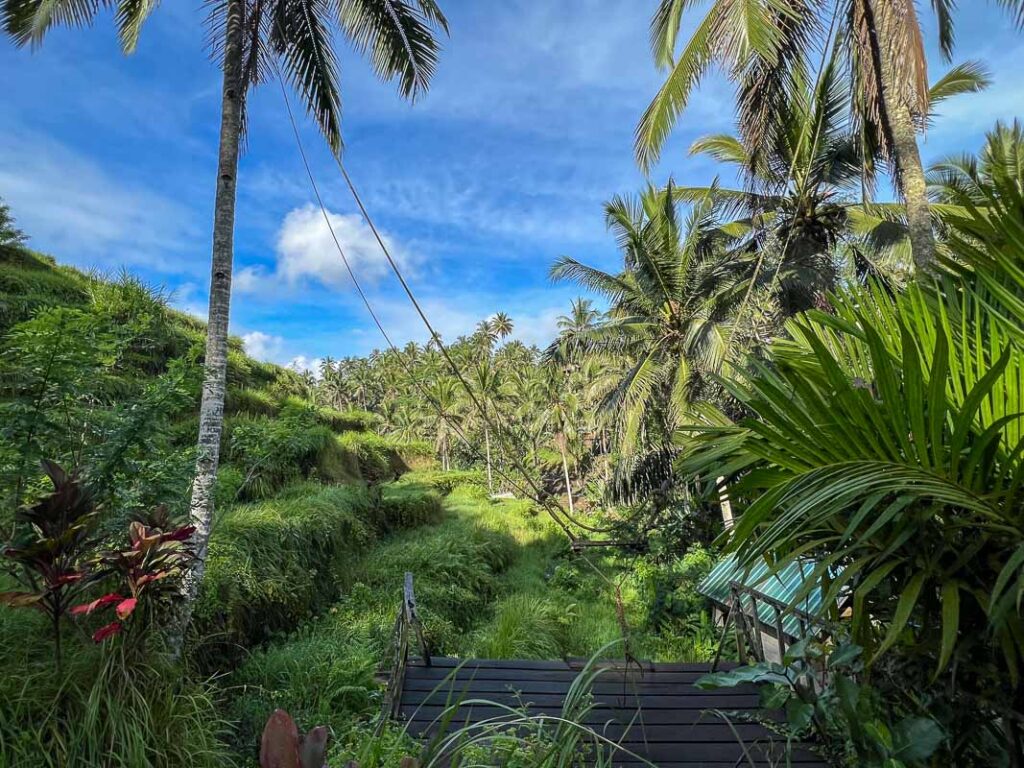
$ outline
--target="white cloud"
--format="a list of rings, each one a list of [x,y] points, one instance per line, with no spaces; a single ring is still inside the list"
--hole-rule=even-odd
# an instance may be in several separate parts
[[[275,362],[281,358],[285,343],[282,337],[258,331],[253,331],[242,335],[245,351],[252,357],[266,361]]]
[[[313,358],[303,355],[299,355],[292,358],[288,363],[286,367],[301,373],[309,372],[313,374],[315,378],[319,379],[321,366],[323,362],[323,358]]]
[[[268,293],[284,287],[293,288],[309,282],[320,283],[330,287],[351,287],[351,279],[338,251],[339,245],[359,282],[371,287],[387,275],[390,269],[385,256],[371,229],[359,215],[327,212],[330,227],[318,206],[309,204],[291,211],[285,216],[278,232],[275,247],[276,261],[272,270],[262,266],[243,267],[234,277],[234,289],[240,293]],[[409,250],[385,232],[381,231],[381,238],[395,261],[406,276],[414,271],[416,261]]]

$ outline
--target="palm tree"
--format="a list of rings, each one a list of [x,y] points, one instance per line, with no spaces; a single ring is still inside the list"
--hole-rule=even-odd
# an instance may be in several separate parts
[[[578,438],[581,414],[580,399],[575,389],[560,371],[553,369],[548,372],[543,384],[545,408],[543,412],[542,425],[548,427],[552,433],[552,439],[559,453],[567,495],[567,499],[570,515],[575,515],[574,498],[569,465],[570,442]]]
[[[655,62],[669,74],[636,128],[635,155],[643,168],[650,169],[695,87],[714,64],[720,64],[737,84],[740,130],[747,147],[771,146],[778,108],[786,103],[791,85],[800,82],[802,74],[818,70],[809,57],[816,51],[831,49],[831,37],[840,42],[865,157],[879,151],[890,163],[897,186],[906,202],[908,228],[915,265],[928,272],[934,268],[934,240],[923,166],[916,136],[928,113],[927,67],[921,26],[912,0],[786,0],[782,2],[737,3],[732,0],[715,0],[676,58],[677,39],[683,12],[697,3],[692,0],[662,0],[651,22],[651,43]],[[948,59],[953,49],[953,5],[945,0],[934,0],[942,49]],[[1000,4],[1015,10],[1017,23],[1024,22],[1024,1],[1000,0]]]
[[[470,382],[482,407],[482,412],[474,412],[474,420],[479,419],[479,424],[483,431],[485,440],[485,454],[489,493],[494,494],[492,466],[490,425],[493,415],[492,405],[499,399],[502,382],[502,376],[489,357],[478,362],[471,370]]]
[[[559,362],[563,367],[578,364],[582,361],[586,345],[585,340],[586,336],[600,320],[602,313],[594,308],[591,300],[580,297],[571,302],[569,315],[560,315],[555,322],[559,332],[557,337],[545,351],[545,359]]]
[[[498,338],[503,339],[510,335],[513,330],[513,322],[506,312],[498,312],[491,318],[490,323],[491,328]]]
[[[870,205],[863,198],[873,184],[874,157],[863,158],[861,140],[849,124],[850,96],[833,60],[823,70],[817,84],[805,83],[778,109],[779,130],[773,134],[771,146],[747,147],[740,137],[719,134],[700,138],[690,147],[690,154],[704,154],[736,168],[746,180],[745,189],[722,187],[717,179],[709,186],[673,187],[679,201],[713,200],[724,231],[741,240],[737,247],[753,256],[768,250],[779,263],[773,272],[772,293],[784,318],[822,303],[839,282],[868,275],[888,279],[908,270],[911,264],[901,262],[902,248],[875,248],[887,240],[904,243],[907,229],[892,227],[890,217],[906,218],[903,205]],[[985,69],[972,61],[955,67],[929,90],[932,107],[953,96],[983,90],[989,83]]]
[[[719,370],[724,353],[730,314],[741,294],[741,282],[730,262],[722,259],[722,234],[707,226],[712,204],[706,200],[693,206],[687,220],[680,219],[672,188],[661,190],[650,187],[638,197],[617,197],[606,205],[606,222],[615,233],[624,257],[624,271],[614,275],[563,256],[550,270],[553,280],[571,280],[608,298],[611,307],[606,318],[575,334],[585,354],[608,357],[619,365],[621,374],[603,397],[602,410],[616,417],[620,451],[628,456],[643,448],[668,445],[704,374]]]
[[[455,427],[461,420],[461,416],[458,412],[460,390],[456,381],[451,377],[444,376],[433,379],[430,384],[428,392],[437,409],[431,412],[431,421],[435,437],[435,448],[441,459],[443,470],[447,471],[451,469],[451,440],[452,434],[456,434]]]
[[[401,96],[414,99],[428,88],[436,65],[439,47],[434,30],[447,30],[447,22],[435,0],[341,0],[337,3],[320,0],[219,0],[211,5],[211,25],[215,32],[213,48],[223,72],[220,134],[213,225],[211,282],[203,390],[199,420],[198,454],[191,503],[196,557],[186,579],[186,621],[203,575],[213,510],[213,493],[218,468],[227,363],[229,311],[231,292],[236,185],[240,141],[245,129],[247,92],[278,73],[295,88],[335,154],[341,151],[341,101],[336,53],[332,43],[334,29],[339,29],[359,51],[368,53],[380,78],[398,81]],[[158,3],[127,0],[4,0],[2,12],[5,29],[19,45],[36,44],[56,25],[81,25],[91,22],[101,8],[114,7],[123,51],[129,53],[135,50],[143,24]]]

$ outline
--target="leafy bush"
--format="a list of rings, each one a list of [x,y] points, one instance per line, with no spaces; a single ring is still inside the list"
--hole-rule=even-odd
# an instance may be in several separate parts
[[[439,510],[437,497],[430,491],[409,489],[384,489],[380,499],[391,498],[377,507],[366,489],[348,486],[325,486],[309,482],[288,486],[276,498],[259,503],[239,505],[222,510],[215,522],[205,575],[193,619],[194,640],[199,644],[198,655],[208,662],[230,662],[242,648],[251,647],[277,634],[293,632],[303,619],[325,610],[338,596],[339,586],[352,561],[387,529],[421,524],[437,518]]]
[[[334,439],[330,431],[316,422],[313,412],[309,409],[300,409],[287,407],[278,419],[259,417],[235,420],[230,431],[229,457],[245,474],[245,482],[240,496],[247,501],[267,498],[288,483],[308,476],[315,467],[321,454]]]
[[[217,768],[233,764],[224,740],[230,726],[223,720],[217,689],[209,683],[195,681],[186,669],[168,666],[158,654],[147,658],[143,663],[125,657],[122,646],[98,646],[81,633],[68,634],[64,662],[59,674],[47,644],[36,639],[47,636],[46,618],[39,612],[0,610],[0,665],[6,672],[0,676],[0,765],[33,768],[62,768],[96,766],[138,766],[142,768],[177,768],[185,765],[200,768]],[[0,592],[13,585],[0,575]]]
[[[224,404],[225,414],[232,414],[243,413],[251,415],[276,416],[280,410],[280,405],[277,400],[264,390],[249,388],[232,387],[227,390]]]
[[[402,476],[397,482],[430,486],[445,495],[450,494],[457,486],[473,486],[486,489],[486,477],[482,470],[454,470],[450,471],[432,470],[415,470]]]
[[[376,430],[381,424],[382,418],[377,414],[361,410],[342,410],[326,407],[320,407],[316,413],[319,421],[338,433],[351,432],[368,432]]]
[[[309,623],[286,641],[252,653],[231,677],[230,684],[238,693],[230,708],[231,717],[239,723],[233,740],[241,753],[255,756],[262,726],[274,708],[283,708],[302,724],[322,723],[330,727],[336,737],[351,727],[355,718],[372,714],[379,706],[380,691],[374,680],[378,659],[364,633],[329,614]]]

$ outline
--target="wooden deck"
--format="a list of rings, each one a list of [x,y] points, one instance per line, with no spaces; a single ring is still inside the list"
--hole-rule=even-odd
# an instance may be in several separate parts
[[[784,742],[760,724],[727,719],[726,712],[757,712],[759,700],[758,690],[752,686],[709,691],[694,687],[693,682],[711,669],[709,665],[645,663],[624,667],[619,664],[603,667],[592,686],[594,706],[584,724],[620,746],[613,755],[614,765],[635,768],[647,761],[663,768],[723,768],[786,765]],[[410,658],[404,672],[396,714],[408,723],[410,734],[425,739],[436,735],[440,716],[455,703],[483,699],[518,708],[525,707],[530,714],[560,715],[569,686],[584,668],[587,660],[531,661],[466,660],[432,657],[430,665]],[[506,714],[499,708],[459,703],[449,729]],[[802,746],[793,750],[792,764],[801,768],[820,768],[824,762]]]

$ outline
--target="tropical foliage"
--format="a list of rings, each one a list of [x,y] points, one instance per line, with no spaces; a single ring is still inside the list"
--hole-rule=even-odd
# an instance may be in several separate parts
[[[210,325],[171,310],[165,295],[133,278],[85,275],[30,250],[8,207],[0,204],[0,521],[3,539],[0,597],[0,701],[0,765],[251,765],[268,715],[284,705],[312,735],[329,765],[390,766],[419,748],[382,719],[375,672],[386,659],[404,573],[412,571],[429,642],[440,654],[530,658],[604,654],[704,662],[742,652],[716,624],[697,588],[723,552],[744,567],[804,573],[785,614],[813,592],[821,608],[793,619],[813,631],[781,656],[703,678],[703,687],[760,683],[770,725],[788,745],[807,740],[833,765],[1014,765],[1024,751],[1024,135],[1020,122],[996,124],[980,151],[923,163],[917,141],[943,99],[984,89],[988,75],[979,63],[960,64],[929,87],[923,24],[910,0],[719,0],[709,3],[685,44],[677,38],[696,2],[662,0],[650,25],[654,58],[668,76],[637,128],[636,158],[648,173],[683,109],[714,65],[736,85],[736,133],[704,136],[690,150],[721,164],[713,178],[678,184],[672,178],[608,200],[603,216],[622,263],[603,269],[581,255],[557,258],[549,275],[581,289],[544,349],[517,340],[517,317],[499,310],[457,338],[325,359],[318,372],[297,372],[253,360],[227,332],[235,175],[249,89],[280,74],[295,88],[333,150],[340,149],[340,91],[331,30],[338,30],[410,99],[429,85],[447,23],[434,0],[357,0],[329,3],[226,1],[212,4],[214,52],[225,73]],[[580,765],[587,738],[574,722],[589,711],[589,670],[574,687],[554,732],[526,713],[476,737],[450,734],[461,760],[482,765]],[[53,25],[79,24],[112,7],[124,50],[132,50],[154,3],[3,2],[4,26],[18,44],[37,43]],[[956,6],[934,1],[940,49],[952,56]],[[275,715],[289,755],[300,750],[299,725]],[[897,200],[875,193],[888,175]],[[1019,24],[1024,5],[1002,2]]]

